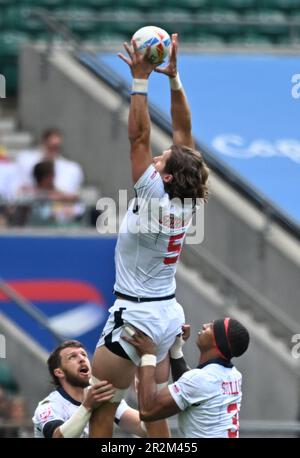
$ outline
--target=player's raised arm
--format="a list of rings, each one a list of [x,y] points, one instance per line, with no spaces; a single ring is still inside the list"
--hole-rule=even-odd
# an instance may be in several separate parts
[[[119,57],[129,65],[133,78],[128,126],[128,134],[131,147],[131,153],[132,175],[135,184],[152,162],[152,157],[150,141],[150,118],[148,108],[147,91],[148,93],[148,79],[155,66],[147,60],[150,51],[150,47],[148,47],[144,56],[138,53],[135,41],[133,39],[132,43],[134,48],[132,51],[127,43],[123,43],[129,57],[119,54]]]
[[[194,149],[195,145],[193,140],[192,133],[191,114],[188,102],[178,74],[177,67],[178,36],[177,34],[176,34],[172,34],[172,41],[170,49],[169,61],[166,67],[162,68],[157,68],[155,71],[169,76],[171,91],[171,111],[173,134],[173,143],[179,145],[184,145]]]

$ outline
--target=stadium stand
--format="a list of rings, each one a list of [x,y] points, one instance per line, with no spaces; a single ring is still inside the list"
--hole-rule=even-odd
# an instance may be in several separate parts
[[[17,56],[20,46],[26,42],[47,39],[48,35],[43,23],[34,13],[42,10],[47,11],[60,20],[78,37],[87,42],[104,43],[128,39],[132,31],[146,23],[153,22],[178,31],[186,44],[206,46],[290,46],[299,44],[300,34],[300,0],[168,0],[162,5],[159,1],[135,0],[124,1],[100,0],[22,0],[18,2],[1,0],[0,33],[0,73],[7,75],[8,87],[8,94],[15,94],[17,87]]]
[[[211,177],[214,190],[205,219],[205,245],[186,247],[178,273],[178,299],[186,305],[187,320],[192,323],[229,314],[245,323],[249,328],[252,338],[251,358],[242,362],[240,367],[247,375],[244,391],[252,394],[246,397],[242,414],[244,434],[297,434],[300,425],[292,423],[299,420],[299,363],[290,357],[290,337],[298,332],[299,314],[298,286],[299,276],[299,230],[256,193],[205,150],[205,154],[212,170]],[[21,8],[6,0],[0,0],[2,28],[0,34],[0,73],[8,74],[8,94],[15,94],[18,77],[16,63],[23,43],[47,38],[48,33],[43,21],[25,18],[37,7],[47,8],[87,43],[119,43],[147,18],[160,18],[161,25],[173,24],[184,37],[184,42],[218,48],[231,45],[247,47],[297,46],[300,0],[168,0],[162,10],[159,1],[137,0],[113,2],[109,0],[23,0]],[[128,104],[128,91],[126,85],[104,66],[99,68],[92,58],[90,62],[58,48],[49,56],[49,47],[34,44],[23,49],[20,58],[20,76],[18,120],[29,142],[56,118],[59,106],[59,120],[65,128],[73,158],[81,162],[90,185],[100,187],[104,196],[116,197],[117,190],[130,188],[130,173],[124,147],[127,141],[126,115]],[[53,342],[34,314],[34,304],[27,303],[27,311],[22,314],[15,303],[6,314],[2,299],[0,322],[0,330],[7,338],[11,369],[30,410],[49,390],[45,359]],[[154,152],[170,144],[170,125],[152,106]],[[98,272],[97,255],[91,264],[97,243],[85,233],[91,256],[80,263],[80,272],[91,267]],[[12,143],[4,142],[14,151],[20,150],[13,142],[19,135],[17,126],[6,121]],[[63,251],[68,243],[73,243],[74,234],[65,233],[55,249]],[[190,364],[195,364],[195,356],[189,342],[185,351]],[[45,318],[51,320],[54,306],[45,304],[43,312],[51,310]],[[90,347],[96,342],[94,333],[88,340]],[[33,379],[28,378],[28,367],[32,367]],[[62,320],[54,318],[51,322],[61,326]],[[9,265],[10,251],[3,265]],[[50,246],[48,253],[58,253]],[[53,232],[48,237],[53,243]],[[86,135],[81,135],[83,125]],[[272,380],[271,387],[265,380]],[[81,107],[75,113],[74,106]],[[83,233],[77,233],[79,241]],[[4,237],[0,242],[7,245]],[[93,20],[99,12],[98,20]]]

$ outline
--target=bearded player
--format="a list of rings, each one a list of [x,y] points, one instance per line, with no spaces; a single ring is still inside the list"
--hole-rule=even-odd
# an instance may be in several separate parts
[[[191,128],[191,116],[189,106],[177,70],[177,34],[173,34],[168,65],[160,69],[148,61],[150,46],[144,56],[138,53],[136,44],[133,40],[133,50],[124,42],[128,57],[119,54],[120,58],[129,66],[133,79],[128,125],[132,174],[136,198],[129,207],[120,229],[115,255],[116,267],[116,281],[114,287],[116,300],[110,311],[110,315],[96,348],[92,365],[92,371],[95,384],[100,380],[107,380],[115,387],[116,393],[110,401],[92,412],[90,424],[90,437],[111,437],[113,433],[113,421],[118,404],[133,380],[137,367],[148,364],[148,360],[141,359],[134,346],[127,342],[123,338],[130,325],[141,330],[153,340],[157,347],[156,360],[155,382],[160,386],[167,383],[169,375],[169,359],[168,352],[185,321],[183,309],[177,302],[175,296],[175,272],[182,245],[191,221],[197,199],[206,199],[208,171],[200,153],[195,149]],[[158,157],[152,158],[150,139],[150,120],[147,101],[148,79],[153,70],[168,76],[170,80],[171,94],[171,110],[173,133],[173,145]],[[169,437],[169,431],[166,419],[146,424],[148,437]]]
[[[62,343],[52,351],[48,359],[48,367],[55,389],[44,399],[38,405],[35,411],[33,419],[35,438],[83,438],[88,437],[88,426],[91,412],[101,404],[109,401],[113,396],[115,391],[112,385],[103,380],[99,383],[89,387],[91,372],[90,364],[86,350],[80,342],[75,340],[69,340]],[[122,400],[116,412],[114,421],[125,432],[142,437],[146,436],[145,425],[140,421],[138,412],[128,406],[126,402]]]

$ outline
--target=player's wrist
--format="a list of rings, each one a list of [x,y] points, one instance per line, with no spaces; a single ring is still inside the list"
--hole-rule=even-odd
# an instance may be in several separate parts
[[[152,366],[156,367],[157,361],[156,355],[148,353],[144,354],[141,357],[140,367],[147,366]]]
[[[182,348],[184,344],[184,340],[183,340],[182,336],[177,336],[174,343],[170,349],[170,355],[171,359],[180,359],[184,357],[183,353]]]
[[[148,75],[150,74],[144,71],[135,71],[132,75],[133,79],[137,78],[138,79],[148,80],[150,75]]]
[[[181,90],[183,87],[180,77],[179,72],[177,71],[175,76],[173,77],[169,76],[169,81],[171,90],[176,91]]]
[[[82,404],[82,405],[87,411],[88,412],[92,412],[93,408],[91,404],[88,402],[84,401]]]
[[[146,78],[134,77],[132,81],[132,88],[131,93],[132,95],[136,94],[147,95],[148,93],[148,78]]]
[[[93,409],[93,404],[91,396],[91,392],[92,386],[88,386],[85,392],[85,397],[81,405],[89,412],[91,413]]]
[[[80,437],[90,418],[91,414],[85,407],[82,403],[74,414],[63,424],[60,427],[60,431],[64,438],[73,438]]]

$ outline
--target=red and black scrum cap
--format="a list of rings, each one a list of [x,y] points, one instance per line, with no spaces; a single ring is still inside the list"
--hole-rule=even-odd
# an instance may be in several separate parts
[[[224,319],[220,319],[213,321],[213,329],[216,346],[219,352],[221,357],[227,359],[225,360],[229,360],[234,356],[232,353],[231,347],[228,335],[228,331],[230,320],[228,317]]]

